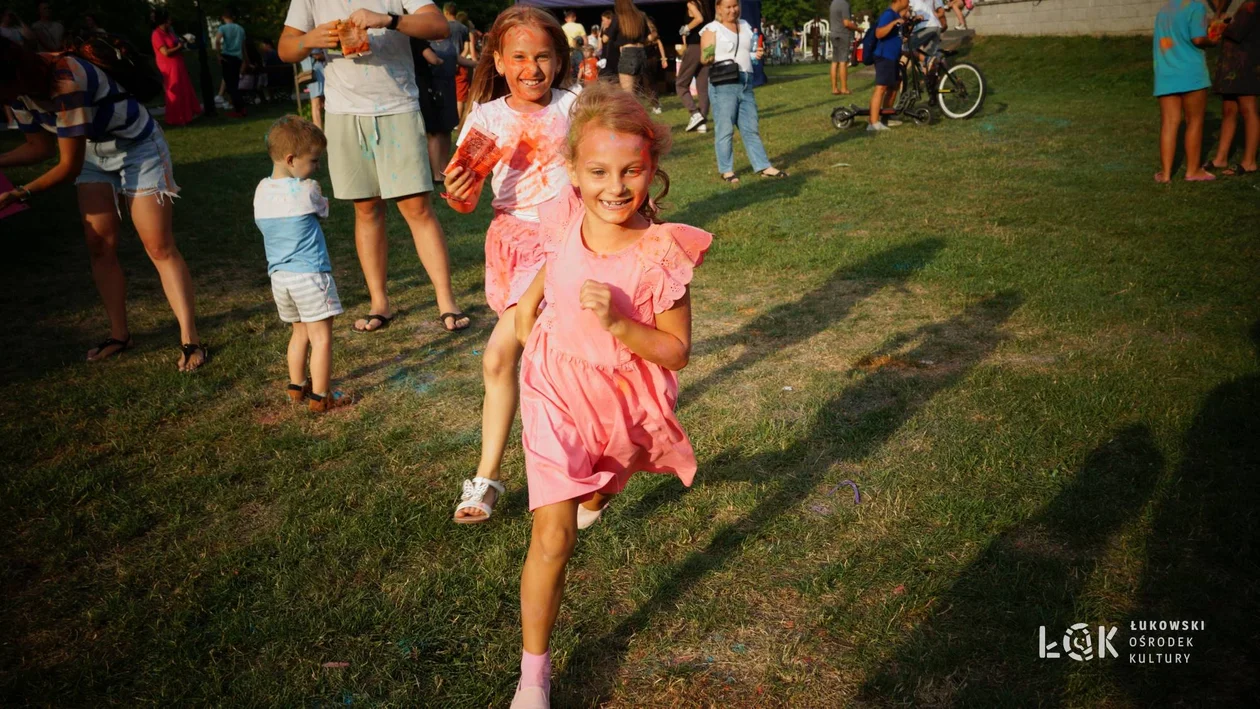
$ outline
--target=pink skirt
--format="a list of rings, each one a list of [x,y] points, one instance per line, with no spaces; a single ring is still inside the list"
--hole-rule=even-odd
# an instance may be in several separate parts
[[[486,234],[485,255],[485,288],[487,304],[499,315],[516,304],[533,281],[545,261],[540,223],[525,221],[505,212],[497,212]]]

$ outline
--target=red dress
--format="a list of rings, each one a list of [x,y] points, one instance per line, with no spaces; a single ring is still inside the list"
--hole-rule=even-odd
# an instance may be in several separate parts
[[[191,79],[182,54],[166,56],[160,51],[162,47],[174,48],[180,45],[174,33],[163,27],[158,27],[152,32],[151,41],[155,52],[157,65],[163,77],[166,101],[165,123],[172,126],[185,125],[202,113],[202,108],[196,96]]]

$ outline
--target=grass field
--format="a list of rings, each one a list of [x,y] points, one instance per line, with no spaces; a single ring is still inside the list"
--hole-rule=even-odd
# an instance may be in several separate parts
[[[556,706],[939,706],[1245,704],[1260,690],[1258,491],[1260,411],[1260,179],[1155,186],[1157,110],[1150,93],[1149,39],[980,39],[970,56],[991,81],[988,105],[974,120],[902,127],[885,136],[832,129],[825,66],[777,67],[758,97],[767,149],[792,180],[757,180],[736,148],[745,183],[735,191],[717,179],[710,136],[680,133],[666,166],[674,179],[670,217],[718,235],[694,286],[696,345],[679,406],[701,461],[695,487],[643,474],[579,543],[554,644]],[[463,304],[475,314],[475,329],[455,336],[440,331],[431,290],[396,213],[391,216],[392,289],[403,316],[373,337],[348,331],[367,303],[353,248],[351,209],[336,203],[325,227],[346,315],[337,326],[335,379],[364,397],[353,409],[319,418],[289,407],[284,396],[286,327],[277,319],[250,205],[254,184],[269,171],[262,140],[273,113],[238,122],[219,119],[168,132],[182,189],[174,226],[198,287],[199,325],[215,359],[192,377],[175,372],[178,332],[138,240],[124,239],[135,349],[109,364],[83,364],[82,354],[108,331],[91,280],[71,188],[40,196],[34,211],[0,222],[10,261],[0,302],[0,535],[0,701],[7,705],[507,706],[519,663],[518,577],[530,529],[520,445],[511,446],[505,470],[509,492],[489,525],[450,524],[459,481],[472,473],[479,453],[480,352],[492,323],[481,297],[486,207],[464,218],[441,206]],[[1038,658],[1038,626],[1055,636],[1074,622],[1122,624],[1138,619],[1206,620],[1187,666],[1138,666],[1116,658],[1087,662]],[[664,117],[676,127],[686,118],[673,98]],[[854,83],[864,101],[873,79],[864,71]]]

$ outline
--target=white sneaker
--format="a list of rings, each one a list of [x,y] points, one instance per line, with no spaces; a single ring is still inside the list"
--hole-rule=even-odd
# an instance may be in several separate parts
[[[685,130],[689,132],[703,127],[705,120],[704,116],[700,113],[692,113]]]
[[[868,124],[867,131],[870,132],[886,131],[891,129],[885,124],[878,122]]]
[[[661,107],[657,106],[652,108],[652,113],[658,115],[662,114],[662,110]]]
[[[696,130],[700,133],[707,133],[707,124],[702,122]]]
[[[902,126],[903,122],[899,120],[889,119],[887,122],[887,126],[891,128],[892,127]]]

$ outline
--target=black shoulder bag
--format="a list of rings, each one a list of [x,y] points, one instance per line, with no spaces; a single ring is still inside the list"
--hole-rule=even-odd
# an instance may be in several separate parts
[[[709,70],[709,85],[725,85],[739,82],[740,67],[734,59],[730,59],[714,63]],[[742,27],[737,24],[735,49],[734,56],[738,56],[738,51]],[[714,47],[716,52],[717,35],[715,31]]]

